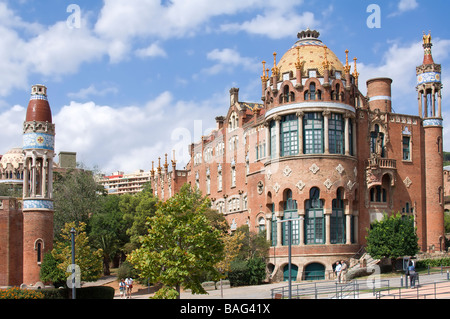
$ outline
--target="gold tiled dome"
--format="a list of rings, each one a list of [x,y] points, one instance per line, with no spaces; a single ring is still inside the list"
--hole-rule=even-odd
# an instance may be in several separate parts
[[[292,71],[295,77],[296,71],[296,64],[298,61],[303,62],[302,73],[303,75],[307,75],[307,69],[317,69],[320,76],[323,76],[324,67],[323,63],[325,60],[325,49],[326,51],[326,60],[328,61],[330,70],[339,71],[343,74],[344,72],[344,66],[334,53],[330,49],[326,48],[322,41],[318,39],[319,32],[308,29],[298,33],[299,40],[287,51],[279,61],[277,65],[280,74],[287,72]]]

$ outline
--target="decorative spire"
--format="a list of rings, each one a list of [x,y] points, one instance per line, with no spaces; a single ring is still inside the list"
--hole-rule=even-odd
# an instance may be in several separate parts
[[[351,66],[349,64],[348,56],[349,50],[347,49],[345,50],[346,56],[346,65],[344,67],[344,72],[347,74],[351,73],[350,72]]]
[[[431,32],[430,30],[428,35],[426,35],[424,31],[423,34],[423,41],[424,55],[423,64],[434,64],[434,63],[431,51],[432,44],[431,42],[432,38],[431,36]]]
[[[264,82],[266,82],[268,79],[268,74],[266,74],[265,61],[262,61],[263,67],[263,76],[261,76],[261,80]]]
[[[158,169],[158,174],[161,174],[161,159],[159,156],[158,161],[158,166],[157,171]]]
[[[166,152],[165,157],[165,162],[164,167],[167,173],[168,167],[167,156],[168,156]]]
[[[300,52],[300,47],[298,46],[296,47],[297,51],[297,60],[295,64],[296,68],[297,69],[301,69],[303,64],[304,63],[300,61],[300,55],[299,50]]]
[[[358,79],[359,75],[359,73],[357,71],[357,65],[356,63],[357,59],[358,58],[354,57],[354,71],[352,75],[356,78],[354,79]]]
[[[324,46],[324,57],[323,66],[325,70],[328,70],[330,65],[329,61],[327,59],[327,46]]]
[[[277,66],[276,57],[277,53],[275,52],[273,53],[274,59],[274,65],[272,69],[272,72],[273,76],[277,76],[279,74],[279,70]]]

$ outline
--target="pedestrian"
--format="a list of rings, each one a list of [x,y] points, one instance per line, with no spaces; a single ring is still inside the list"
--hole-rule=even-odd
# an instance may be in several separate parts
[[[335,267],[335,271],[337,282],[340,283],[340,274],[342,266],[339,262],[340,261],[337,261]]]
[[[133,285],[133,279],[130,277],[125,280],[127,292],[127,298],[130,298],[131,300],[131,296]]]
[[[346,280],[347,265],[344,260],[341,260],[341,264],[340,277],[340,282],[345,284]]]
[[[123,299],[125,295],[126,291],[126,285],[124,279],[122,278],[119,284],[119,288],[120,294],[121,299]]]
[[[410,263],[410,264],[408,268],[408,271],[410,279],[410,286],[411,288],[415,288],[415,284],[417,273],[416,274],[415,269],[414,262]]]

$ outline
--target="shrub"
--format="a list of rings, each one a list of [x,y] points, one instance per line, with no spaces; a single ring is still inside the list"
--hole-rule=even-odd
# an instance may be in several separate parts
[[[35,290],[31,290],[21,289],[17,287],[13,287],[5,290],[0,290],[0,299],[44,299],[44,295],[42,292]]]

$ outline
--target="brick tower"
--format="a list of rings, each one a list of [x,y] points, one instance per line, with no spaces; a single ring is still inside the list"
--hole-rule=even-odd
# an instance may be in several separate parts
[[[23,191],[23,284],[32,285],[39,281],[40,266],[45,252],[51,251],[53,243],[53,211],[52,188],[54,147],[55,127],[52,123],[52,116],[47,97],[47,88],[42,85],[33,85],[23,128],[24,174]]]
[[[444,238],[444,225],[443,218],[444,214],[443,169],[443,122],[441,110],[441,65],[434,63],[431,51],[431,35],[424,34],[423,38],[424,58],[422,64],[416,68],[419,109],[419,114],[423,121],[425,149],[424,155],[425,175],[425,190],[426,237],[425,242],[427,250],[441,250],[445,249]]]

